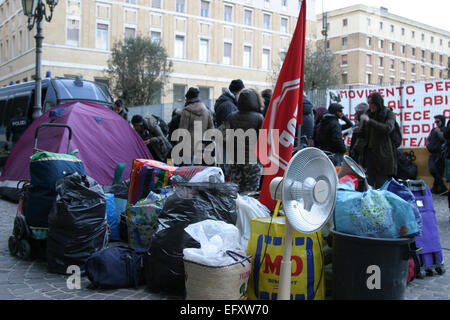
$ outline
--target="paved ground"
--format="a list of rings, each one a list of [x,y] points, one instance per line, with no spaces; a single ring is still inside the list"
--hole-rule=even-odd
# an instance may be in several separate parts
[[[42,261],[23,261],[11,256],[9,252],[7,242],[12,230],[17,204],[0,199],[0,300],[78,300],[82,299],[95,300],[143,300],[182,299],[182,297],[162,295],[150,292],[143,286],[137,289],[97,290],[88,288],[90,283],[87,277],[82,277],[81,289],[69,289],[67,285],[67,276],[48,273],[46,269],[46,263]],[[406,299],[411,300],[450,300],[450,270],[443,275],[416,279],[407,286]],[[447,198],[442,196],[436,196],[434,202],[445,262],[450,261],[450,234],[449,211],[447,204]]]

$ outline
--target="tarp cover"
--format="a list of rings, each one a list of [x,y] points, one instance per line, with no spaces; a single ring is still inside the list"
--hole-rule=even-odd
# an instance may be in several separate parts
[[[128,179],[131,171],[133,159],[152,159],[150,152],[140,137],[130,125],[118,114],[102,105],[88,102],[71,102],[53,108],[34,121],[30,125],[14,147],[3,169],[0,178],[0,188],[6,186],[6,182],[11,181],[30,180],[29,166],[34,146],[35,130],[37,126],[43,123],[56,123],[69,125],[72,130],[72,139],[70,145],[70,152],[78,148],[79,152],[75,154],[84,164],[87,176],[91,177],[102,185],[112,185],[113,181],[115,168],[118,163],[126,163],[123,179]],[[68,140],[69,134],[68,130],[60,127],[42,127],[38,133],[37,149],[60,153],[67,153]]]

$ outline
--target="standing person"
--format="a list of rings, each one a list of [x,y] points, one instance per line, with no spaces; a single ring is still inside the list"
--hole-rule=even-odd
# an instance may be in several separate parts
[[[318,132],[319,143],[322,150],[333,153],[332,161],[335,166],[340,166],[343,160],[343,156],[346,151],[346,146],[343,139],[342,131],[354,125],[352,123],[343,113],[343,106],[337,103],[333,103],[328,107],[328,111],[323,115]],[[342,127],[339,122],[341,118],[346,124]]]
[[[143,140],[147,146],[154,159],[162,162],[166,162],[169,155],[172,147],[170,143],[163,133],[155,118],[151,116],[144,118],[140,115],[133,115],[131,122],[135,130]]]
[[[443,131],[444,131],[444,137],[446,140],[446,141],[444,149],[444,164],[446,160],[446,159],[450,159],[450,119],[449,121],[448,119],[447,124]],[[448,202],[449,212],[450,210],[450,192],[447,193],[448,197]],[[447,176],[446,178],[447,182],[450,182],[450,180],[447,180]],[[449,216],[449,223],[450,221],[450,214]]]
[[[201,132],[197,133],[198,137],[202,138],[203,134],[206,130],[214,128],[213,119],[211,113],[207,108],[201,101],[199,97],[200,89],[191,86],[185,96],[185,106],[182,111],[180,119],[179,129],[184,129],[188,131],[190,135],[191,145],[191,149],[190,160],[195,152],[194,148],[197,141],[194,140],[195,136],[194,135],[195,123],[200,123]]]
[[[123,118],[127,121],[128,121],[128,110],[125,106],[124,108],[123,101],[120,99],[119,99],[115,101],[113,106],[113,110],[117,113]]]
[[[240,92],[237,103],[238,111],[230,115],[226,122],[226,127],[234,130],[241,129],[245,132],[250,129],[254,131],[249,133],[254,135],[255,141],[251,141],[249,137],[245,137],[244,145],[238,145],[239,140],[234,137],[234,163],[230,165],[231,181],[239,185],[239,193],[257,191],[260,186],[260,182],[262,166],[254,156],[254,161],[251,161],[251,154],[256,146],[259,130],[263,124],[264,118],[260,111],[264,104],[261,95],[255,90],[246,88]],[[244,163],[238,163],[241,154],[244,153]]]
[[[236,99],[238,94],[244,87],[244,83],[239,79],[235,79],[237,80],[232,80],[228,88],[224,92],[217,100],[214,107],[215,116],[216,122],[216,126],[218,127],[223,124],[229,115],[238,110],[236,103]]]
[[[172,133],[179,128],[179,125],[181,117],[182,110],[181,108],[177,108],[173,110],[172,115],[171,121],[168,124],[168,137],[171,142]]]
[[[365,145],[360,158],[360,162],[367,172],[368,180],[369,185],[379,189],[386,180],[397,174],[397,155],[395,146],[391,139],[391,134],[395,127],[395,113],[389,108],[385,107],[383,98],[379,92],[373,92],[368,96],[367,101],[370,109],[364,114],[360,118],[362,124],[361,131],[365,141]]]
[[[23,108],[18,107],[15,112],[15,116],[11,118],[8,125],[6,129],[6,142],[8,146],[9,149],[11,150],[28,127],[28,122],[27,118],[24,114]],[[10,146],[9,142],[11,136],[11,144]]]
[[[447,188],[444,183],[443,178],[444,169],[445,161],[443,152],[443,148],[442,148],[446,141],[444,136],[445,126],[445,117],[442,115],[434,116],[435,129],[434,127],[427,138],[426,148],[430,152],[428,164],[429,166],[429,173],[433,176],[434,180],[431,192],[435,194],[441,194],[447,192]]]
[[[264,105],[263,116],[265,116],[270,103],[271,98],[273,93],[271,89],[266,89],[262,91],[261,90],[261,95],[264,101]]]
[[[297,147],[302,145],[301,137],[306,137],[306,146],[310,146],[312,145],[314,129],[314,117],[313,110],[314,108],[312,103],[308,99],[304,92],[303,99],[303,123],[297,126],[296,135],[297,143]],[[298,130],[299,128],[300,126],[300,130]]]
[[[363,102],[358,104],[355,108],[355,117],[356,121],[355,126],[353,129],[350,148],[349,149],[349,156],[358,163],[359,161],[359,157],[363,147],[364,147],[364,139],[361,134],[361,130],[360,128],[362,124],[360,118],[362,114],[366,113],[369,108],[367,103]]]
[[[327,109],[324,107],[318,107],[314,109],[313,108],[314,122],[313,137],[313,141],[314,147],[320,148],[320,144],[318,136],[318,134],[320,126],[320,121],[321,121],[324,114],[326,113]]]

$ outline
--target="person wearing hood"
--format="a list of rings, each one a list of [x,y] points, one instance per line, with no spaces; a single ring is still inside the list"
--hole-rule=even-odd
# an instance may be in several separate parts
[[[394,112],[389,108],[385,107],[383,98],[379,92],[373,92],[368,96],[367,101],[369,108],[366,113],[362,114],[360,118],[361,122],[361,135],[364,139],[364,144],[363,151],[360,156],[360,164],[366,169],[368,184],[375,188],[379,188],[383,185],[385,181],[392,177],[396,176],[397,172],[397,151],[391,139],[391,134],[395,127],[396,117]]]
[[[303,96],[303,121],[301,125],[297,125],[296,135],[297,145],[301,145],[301,137],[305,136],[306,138],[307,146],[311,146],[313,138],[314,128],[314,118],[313,109],[314,109],[313,105],[307,98],[305,94]]]
[[[314,147],[320,148],[320,145],[318,135],[319,130],[320,126],[320,121],[321,121],[324,114],[326,113],[327,109],[324,107],[318,107],[314,109],[313,108],[314,122],[313,137],[313,141]]]
[[[444,193],[448,191],[445,185],[443,180],[444,166],[444,155],[442,151],[442,146],[447,142],[444,136],[445,126],[445,117],[442,115],[435,115],[434,118],[435,127],[431,131],[427,138],[426,147],[430,153],[428,162],[430,174],[433,176],[434,180],[431,190],[432,193],[439,194]]]
[[[214,128],[213,119],[211,113],[207,108],[201,101],[199,97],[200,90],[194,87],[190,87],[185,96],[185,106],[182,111],[181,114],[179,126],[179,129],[184,129],[188,131],[190,135],[191,145],[191,160],[195,150],[194,150],[196,141],[194,141],[194,128],[195,123],[199,123],[201,130],[198,134],[199,137],[202,138],[203,134],[206,130]]]
[[[237,111],[238,109],[236,105],[236,98],[239,93],[244,87],[242,80],[238,79],[231,81],[230,85],[216,101],[214,108],[216,125],[218,127],[224,123],[228,116]]]
[[[254,132],[254,142],[244,134],[245,138],[244,142],[233,135],[234,143],[234,160],[230,167],[230,177],[231,181],[239,185],[239,192],[250,192],[259,190],[262,167],[253,152],[256,145],[259,132],[265,118],[260,111],[264,104],[263,100],[259,92],[254,89],[249,89],[245,88],[239,94],[237,104],[238,111],[231,114],[226,121],[225,125],[230,129],[236,130],[241,129],[246,133],[248,129],[251,136]],[[242,159],[244,163],[240,163]],[[232,143],[228,141],[225,143]]]
[[[343,160],[343,156],[346,151],[346,146],[342,137],[343,136],[342,131],[353,126],[353,124],[343,113],[343,106],[337,103],[333,103],[328,107],[328,111],[323,115],[318,132],[319,143],[322,150],[333,153],[332,161],[335,166],[340,166]],[[342,127],[339,121],[341,119],[346,123]]]

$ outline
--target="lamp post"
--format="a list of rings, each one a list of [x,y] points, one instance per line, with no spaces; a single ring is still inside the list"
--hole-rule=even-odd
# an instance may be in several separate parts
[[[36,33],[35,37],[36,41],[36,55],[35,78],[35,104],[33,108],[34,110],[32,115],[33,121],[42,115],[41,94],[41,65],[42,43],[43,38],[42,31],[42,21],[44,17],[47,22],[52,20],[53,11],[59,0],[46,0],[46,3],[49,7],[51,13],[47,16],[46,6],[42,0],[22,0],[23,13],[28,17],[28,29],[32,30],[36,22]]]

